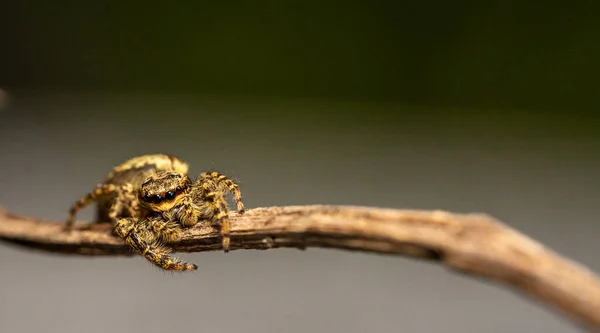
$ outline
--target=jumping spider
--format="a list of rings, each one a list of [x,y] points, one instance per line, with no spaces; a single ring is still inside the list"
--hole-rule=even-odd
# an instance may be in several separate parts
[[[115,233],[119,236],[137,253],[164,270],[185,271],[196,270],[197,266],[169,256],[172,251],[166,244],[180,239],[182,230],[201,222],[206,222],[220,226],[223,250],[228,253],[230,242],[229,233],[230,229],[228,207],[224,194],[231,193],[236,201],[238,213],[243,214],[245,209],[241,199],[241,193],[237,184],[226,176],[214,171],[202,173],[196,181],[192,181],[187,175],[188,165],[175,157],[161,154],[154,154],[135,157],[114,168],[102,183],[98,184],[94,190],[77,201],[72,207],[66,222],[65,230],[72,230],[76,214],[81,209],[93,202],[97,202],[97,210],[96,223],[111,221]]]

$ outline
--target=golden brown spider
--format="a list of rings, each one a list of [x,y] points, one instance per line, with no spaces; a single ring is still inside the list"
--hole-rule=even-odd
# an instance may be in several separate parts
[[[221,226],[222,243],[224,251],[228,253],[230,241],[229,234],[230,230],[228,208],[225,194],[229,192],[233,194],[239,214],[245,213],[238,185],[226,176],[214,171],[203,173],[194,183],[187,175],[188,165],[177,158],[167,155],[158,154],[140,156],[129,160],[114,168],[103,183],[99,184],[94,191],[83,197],[72,206],[66,225],[66,230],[71,230],[77,211],[95,201],[99,202],[96,222],[109,221],[113,223],[115,232],[137,253],[164,270],[185,271],[194,270],[198,267],[169,256],[172,251],[166,244],[178,240],[183,229],[204,221]]]

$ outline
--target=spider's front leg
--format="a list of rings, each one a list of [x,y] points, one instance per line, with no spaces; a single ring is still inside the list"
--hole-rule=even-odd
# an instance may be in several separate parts
[[[146,223],[146,229],[153,233],[156,238],[160,241],[168,243],[173,242],[180,240],[182,231],[181,227],[176,220],[172,218],[168,215],[167,216],[163,215],[161,218],[157,217],[149,218]]]
[[[239,214],[243,214],[245,211],[244,205],[242,201],[242,195],[240,190],[238,184],[227,176],[221,173],[215,171],[211,171],[202,173],[199,180],[200,183],[211,184],[219,192],[223,195],[228,192],[232,194],[237,206],[237,210]]]
[[[199,195],[197,199],[199,201],[198,206],[199,210],[201,213],[200,218],[210,221],[213,226],[216,225],[220,226],[220,230],[222,238],[222,246],[225,253],[229,252],[230,246],[230,226],[229,213],[226,200],[223,195],[216,186],[215,183],[210,180],[199,179],[198,183],[195,185],[198,187]]]
[[[115,231],[125,242],[129,246],[137,253],[142,256],[155,265],[165,270],[174,271],[191,271],[197,269],[197,265],[187,263],[175,258],[168,256],[172,252],[161,243],[159,238],[164,237],[165,234],[172,236],[171,229],[172,225],[168,225],[168,222],[161,223],[159,219],[143,220],[137,221],[133,218],[120,218],[115,226]],[[155,227],[159,232],[155,233]]]
[[[166,220],[175,222],[179,221],[180,224],[184,227],[190,227],[196,225],[200,216],[200,208],[196,205],[191,197],[186,196],[176,208],[163,214],[163,216]]]

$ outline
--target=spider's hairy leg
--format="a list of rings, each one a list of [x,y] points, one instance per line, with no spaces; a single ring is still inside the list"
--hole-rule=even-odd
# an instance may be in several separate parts
[[[119,188],[120,187],[112,184],[99,184],[93,191],[80,198],[77,202],[73,204],[71,208],[67,219],[64,228],[68,231],[72,229],[75,219],[77,212],[90,204],[95,201],[101,196],[117,194]]]
[[[172,221],[180,221],[181,225],[185,227],[189,227],[193,226],[198,223],[198,221],[200,214],[200,209],[193,201],[191,197],[185,197],[182,201],[180,205],[177,209],[165,214],[165,218]]]
[[[115,225],[118,221],[119,213],[120,215],[125,207],[130,216],[137,216],[138,210],[138,202],[134,192],[133,188],[130,184],[126,184],[118,187],[114,190],[117,194],[114,198],[109,210],[108,215],[110,221]]]
[[[230,192],[233,196],[237,206],[237,210],[239,214],[243,214],[245,211],[244,205],[242,201],[242,196],[238,184],[231,179],[225,175],[216,171],[209,171],[201,174],[199,181],[204,183],[208,182],[213,183],[217,190],[223,193]]]
[[[200,210],[202,213],[201,218],[207,219],[214,225],[219,225],[222,238],[222,244],[224,252],[229,252],[230,244],[230,225],[229,214],[226,201],[220,191],[216,188],[212,182],[201,182],[199,184],[201,191],[201,196],[202,202],[200,206]]]
[[[171,219],[166,221],[162,219],[157,218],[153,218],[148,220],[148,228],[155,234],[157,238],[165,242],[173,242],[178,241],[181,237],[181,226]]]
[[[148,227],[153,222],[143,221],[136,222],[135,218],[120,218],[115,226],[115,232],[137,253],[143,256],[149,261],[155,265],[165,270],[172,271],[191,271],[197,269],[197,265],[186,263],[178,259],[169,256],[171,251],[160,243],[156,236]]]

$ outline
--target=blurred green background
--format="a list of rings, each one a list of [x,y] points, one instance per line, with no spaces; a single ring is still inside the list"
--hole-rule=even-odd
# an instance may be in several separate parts
[[[599,87],[600,61],[600,3],[589,1],[368,2],[298,1],[163,2],[33,1],[4,2],[0,15],[0,86],[10,102],[0,112],[0,205],[13,212],[57,220],[64,219],[71,204],[100,181],[113,166],[135,155],[159,152],[174,154],[190,163],[192,175],[213,168],[239,179],[247,207],[322,203],[488,213],[598,272],[600,193]],[[83,258],[41,254],[3,245],[0,249],[0,332],[163,332],[167,331],[256,332],[576,332],[575,328],[553,312],[496,285],[467,278],[431,264],[400,258],[319,249],[221,252],[181,255],[202,268],[196,273],[181,276],[161,273],[139,258]],[[78,218],[88,221],[94,212],[88,208]]]
[[[5,2],[0,28],[4,31],[2,81],[8,88],[97,89],[116,91],[182,92],[276,97],[325,98],[397,102],[405,104],[475,108],[578,111],[598,108],[600,45],[597,40],[600,23],[597,19],[600,5],[592,1],[461,1],[457,2],[435,1],[424,2],[388,1],[280,1],[186,2],[174,4],[162,1],[132,2],[102,1],[37,1]]]

